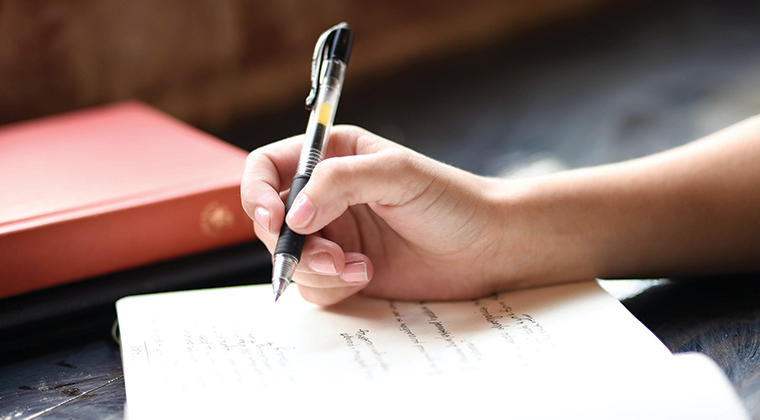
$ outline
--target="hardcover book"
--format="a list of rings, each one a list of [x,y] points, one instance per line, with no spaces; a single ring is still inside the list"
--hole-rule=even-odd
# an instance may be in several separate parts
[[[241,207],[239,188],[247,152],[194,128],[144,104],[128,102],[0,127],[0,294],[1,298],[254,239],[252,224]]]

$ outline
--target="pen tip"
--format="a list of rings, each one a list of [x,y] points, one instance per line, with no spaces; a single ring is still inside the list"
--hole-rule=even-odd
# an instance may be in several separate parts
[[[272,284],[276,302],[291,282],[298,260],[293,256],[286,254],[275,254],[273,263]]]

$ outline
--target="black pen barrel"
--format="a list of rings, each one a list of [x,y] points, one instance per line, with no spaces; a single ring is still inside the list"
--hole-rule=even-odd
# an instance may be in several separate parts
[[[282,226],[275,250],[274,255],[284,253],[292,256],[300,261],[302,251],[305,237],[292,231],[284,221]],[[289,212],[297,195],[306,185],[310,177],[307,175],[296,175],[292,181],[291,187],[286,202],[285,215]]]

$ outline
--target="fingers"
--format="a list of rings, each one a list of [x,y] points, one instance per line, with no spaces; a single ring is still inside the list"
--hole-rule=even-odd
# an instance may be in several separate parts
[[[298,136],[265,146],[254,151],[248,155],[244,172],[241,183],[241,196],[243,208],[251,219],[267,233],[279,232],[284,216],[284,205],[279,193],[288,187],[297,167],[302,141],[302,136]]]
[[[311,250],[303,256],[293,280],[297,283],[302,297],[308,301],[321,305],[331,305],[359,292],[369,285],[372,273],[372,264],[366,256],[356,253],[346,253],[346,262],[341,269],[335,268],[335,272],[330,274],[326,273],[328,266],[322,266],[331,256],[320,250],[315,253]]]
[[[324,306],[329,306],[341,301],[362,290],[366,286],[360,286],[332,288],[312,288],[299,283],[298,285],[298,289],[302,297],[306,300],[313,303]]]
[[[257,149],[250,153],[246,160],[246,164],[241,184],[241,196],[243,208],[251,219],[268,232],[279,232],[284,216],[284,204],[279,194],[288,189],[296,171],[303,141],[303,136],[296,136]],[[342,156],[360,153],[367,153],[392,144],[360,128],[351,126],[336,126],[331,133],[327,156]]]
[[[298,165],[303,137],[298,136],[265,146],[254,151],[247,158],[245,171],[241,184],[241,196],[244,209],[253,220],[257,235],[272,253],[275,246],[278,233],[285,217],[283,199]],[[335,242],[313,235],[309,235],[305,242],[302,255],[294,278],[306,299],[321,304],[332,304],[364,288],[372,277],[372,263],[366,255],[359,253],[347,253]],[[331,132],[327,156],[340,156],[344,159],[353,160],[355,154],[372,154],[397,147],[392,143],[357,127],[337,126]],[[301,214],[309,211],[308,200],[297,205]],[[324,214],[334,214],[333,220],[341,215],[336,210]],[[304,234],[313,234],[316,230],[309,232],[298,232]],[[363,162],[356,162],[360,167]]]
[[[298,284],[302,295],[307,300],[322,305],[329,305],[337,302],[365,288],[369,283],[374,272],[372,263],[365,254],[354,252],[344,252],[342,248],[332,241],[315,235],[308,235],[305,241],[302,254],[293,280]],[[271,253],[276,245],[277,236],[264,231],[257,223],[255,227],[257,236],[267,247]]]
[[[312,234],[330,222],[329,217],[336,218],[349,206],[356,203],[376,201],[382,198],[384,203],[393,204],[404,199],[404,192],[408,196],[411,190],[403,186],[415,177],[398,177],[401,169],[410,167],[406,162],[414,153],[358,127],[348,126],[336,126],[331,134],[327,155],[341,159],[327,159],[317,166],[312,178],[316,177],[317,181],[310,181],[306,188],[313,191],[296,201],[292,213],[296,210],[295,224],[290,227],[302,234]],[[241,184],[241,195],[243,207],[250,218],[267,233],[279,232],[285,216],[282,194],[289,186],[297,168],[304,136],[297,136],[259,148],[249,154]],[[312,217],[316,212],[309,198],[320,197],[319,206],[329,202],[332,206],[321,213],[317,223],[320,227],[314,230]],[[331,186],[337,183],[341,188],[336,189]],[[350,198],[345,195],[352,192]],[[323,196],[323,191],[330,193]]]

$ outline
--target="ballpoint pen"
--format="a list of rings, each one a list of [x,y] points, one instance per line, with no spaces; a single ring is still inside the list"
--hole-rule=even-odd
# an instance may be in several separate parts
[[[293,179],[286,203],[285,215],[289,211],[295,198],[307,183],[315,167],[322,159],[326,150],[329,138],[329,132],[334,120],[353,40],[353,34],[346,23],[341,23],[322,33],[317,42],[313,55],[311,73],[311,89],[306,101],[306,108],[311,111],[296,173]],[[276,302],[291,282],[300,258],[305,237],[294,232],[283,222],[274,254],[272,281]]]

